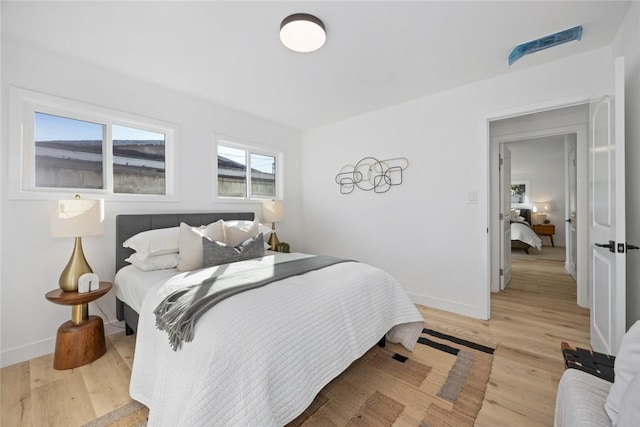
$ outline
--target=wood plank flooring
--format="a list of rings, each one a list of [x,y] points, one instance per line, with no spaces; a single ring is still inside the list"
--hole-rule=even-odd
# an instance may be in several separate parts
[[[484,403],[476,421],[476,426],[552,426],[556,394],[559,379],[563,371],[560,342],[564,340],[588,348],[589,336],[589,311],[576,306],[576,286],[560,262],[513,258],[514,276],[506,291],[491,296],[491,321],[482,321],[426,307],[419,307],[425,318],[433,322],[460,327],[494,339],[499,343]],[[107,337],[107,353],[97,361],[79,368],[65,371],[53,370],[53,355],[48,355],[0,369],[1,395],[1,426],[78,426],[124,405],[129,402],[128,387],[135,342],[134,336],[127,337],[121,333]]]

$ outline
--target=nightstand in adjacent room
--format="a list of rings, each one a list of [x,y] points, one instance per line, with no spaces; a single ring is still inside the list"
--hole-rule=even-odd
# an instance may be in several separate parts
[[[550,238],[551,243],[552,247],[555,247],[554,243],[553,236],[555,233],[555,226],[551,224],[537,224],[533,225],[533,230],[540,236],[546,236]]]
[[[102,317],[88,315],[88,304],[106,294],[113,287],[111,282],[100,282],[97,290],[85,293],[71,292],[66,292],[61,289],[52,290],[46,294],[47,300],[62,305],[72,306],[72,319],[62,324],[58,329],[57,333],[54,360],[54,369],[62,370],[75,368],[93,362],[106,353],[106,344]]]

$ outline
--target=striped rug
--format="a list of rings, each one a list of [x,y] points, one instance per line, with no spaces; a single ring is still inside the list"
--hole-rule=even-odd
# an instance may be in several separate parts
[[[441,325],[427,323],[413,352],[409,352],[400,345],[388,343],[384,348],[376,346],[355,362],[343,373],[323,388],[309,407],[286,427],[306,426],[411,426],[428,427],[451,426],[472,426],[482,405],[490,374],[496,342],[486,337],[480,337],[473,332]],[[146,426],[147,408],[135,401],[90,423],[84,427]]]
[[[384,348],[374,347],[322,390],[308,409],[288,426],[415,426],[426,427],[449,426],[472,426],[482,405],[490,374],[496,342],[490,339],[484,339],[469,331],[429,324],[423,331],[414,351],[409,352],[399,345],[387,344]]]
[[[147,424],[148,412],[149,412],[147,407],[136,401],[131,401],[131,402],[88,423],[83,425],[82,427],[145,427]]]

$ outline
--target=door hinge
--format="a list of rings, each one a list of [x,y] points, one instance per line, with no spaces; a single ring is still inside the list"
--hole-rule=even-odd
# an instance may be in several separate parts
[[[505,214],[501,213],[499,215],[499,220],[503,221],[502,220],[504,219],[504,215]]]
[[[500,272],[500,276],[504,276],[504,271],[501,267]]]
[[[503,166],[504,162],[504,159],[501,157],[499,157],[499,166]]]

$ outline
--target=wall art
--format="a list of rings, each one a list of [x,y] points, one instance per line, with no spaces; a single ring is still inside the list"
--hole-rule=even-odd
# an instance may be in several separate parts
[[[403,172],[409,165],[408,159],[402,157],[380,160],[373,157],[365,157],[353,165],[345,165],[336,176],[335,181],[339,185],[341,194],[350,194],[357,188],[366,191],[372,191],[376,193],[384,193],[390,190],[394,186],[402,184],[403,180]]]

